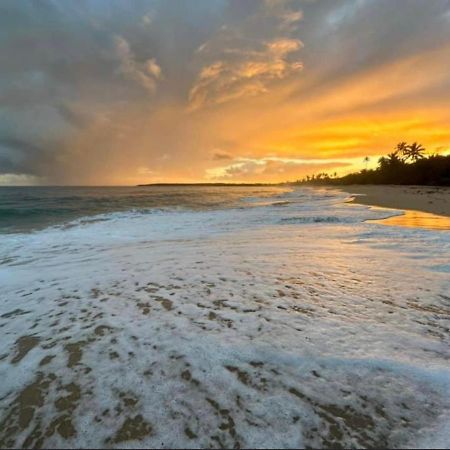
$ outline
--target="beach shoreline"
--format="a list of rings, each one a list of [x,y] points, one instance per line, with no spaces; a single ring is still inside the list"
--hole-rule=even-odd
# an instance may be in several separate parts
[[[442,216],[450,217],[450,187],[420,186],[375,185],[350,185],[341,187],[339,189],[354,196],[353,203],[405,211],[417,211]]]

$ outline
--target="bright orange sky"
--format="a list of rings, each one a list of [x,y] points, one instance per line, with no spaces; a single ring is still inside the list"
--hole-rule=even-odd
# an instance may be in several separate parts
[[[345,173],[363,167],[363,157],[370,156],[369,167],[375,167],[378,157],[391,151],[399,141],[420,141],[430,153],[450,154],[450,6],[446,0],[395,2],[384,0],[288,1],[203,1],[181,2],[142,1],[126,8],[118,2],[5,3],[12,10],[7,23],[0,26],[5,36],[0,45],[0,65],[5,69],[0,82],[0,184],[132,184],[158,182],[265,182],[295,180],[307,174],[323,171]]]

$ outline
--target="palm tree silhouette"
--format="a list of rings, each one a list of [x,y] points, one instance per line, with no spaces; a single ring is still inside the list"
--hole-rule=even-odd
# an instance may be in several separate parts
[[[409,159],[414,162],[424,158],[424,155],[425,149],[422,145],[417,143],[418,142],[414,142],[414,143],[408,146],[407,147],[404,151],[404,153],[406,157],[406,159]]]
[[[367,156],[365,156],[364,160],[363,160],[365,164],[365,170],[367,171],[368,164],[370,160],[371,159]]]
[[[402,159],[398,156],[398,152],[396,151],[387,155],[387,158],[385,158],[389,166],[397,165],[402,162]]]
[[[389,161],[387,157],[386,157],[383,156],[378,159],[378,163],[379,167],[381,170],[385,170],[388,165],[389,165]]]
[[[396,152],[398,155],[402,155],[402,160],[405,161],[408,159],[408,150],[409,148],[406,142],[402,141],[403,142],[398,143],[396,147]]]

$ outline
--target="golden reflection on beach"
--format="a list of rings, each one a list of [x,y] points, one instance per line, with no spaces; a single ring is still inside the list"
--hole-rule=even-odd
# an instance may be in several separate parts
[[[403,215],[389,217],[384,219],[370,220],[370,222],[375,222],[387,225],[410,227],[422,228],[434,230],[450,230],[450,217],[444,216],[412,210],[405,210]]]

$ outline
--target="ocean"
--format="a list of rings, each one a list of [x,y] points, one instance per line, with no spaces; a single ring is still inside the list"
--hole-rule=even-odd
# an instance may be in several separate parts
[[[239,206],[239,202],[248,197],[254,197],[263,198],[280,194],[287,191],[283,188],[258,186],[253,187],[231,186],[227,187],[203,186],[183,186],[170,185],[166,186],[120,187],[0,187],[0,233],[13,232],[23,232],[41,229],[54,225],[69,223],[77,219],[90,220],[103,220],[109,213],[130,212],[141,214],[184,209],[197,210],[214,209]]]
[[[402,213],[348,203],[351,195],[334,189],[275,187],[159,187],[121,188],[0,188],[0,447],[168,447],[172,448],[225,447],[447,447],[450,442],[450,232],[388,225],[372,220]]]

